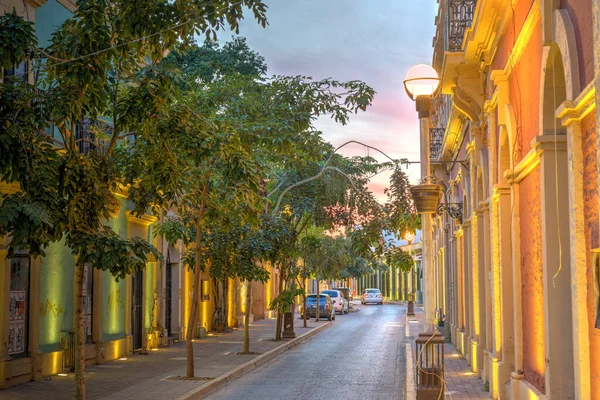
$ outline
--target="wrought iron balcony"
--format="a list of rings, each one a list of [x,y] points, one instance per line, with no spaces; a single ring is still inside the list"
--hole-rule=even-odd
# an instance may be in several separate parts
[[[430,159],[437,159],[439,158],[442,147],[445,128],[430,128]]]
[[[442,154],[441,153],[445,132],[447,122],[449,117],[449,113],[451,106],[449,95],[439,95],[433,99],[432,106],[432,114],[430,120],[430,160],[438,160]]]
[[[90,151],[99,147],[102,142],[102,136],[109,135],[111,134],[113,129],[111,125],[103,121],[89,118],[84,118],[76,125],[75,134],[76,143],[80,153],[87,155]]]
[[[445,51],[458,52],[462,50],[462,45],[466,29],[472,25],[475,9],[477,4],[477,0],[447,0],[448,9],[446,14],[447,20],[445,30],[446,30]]]

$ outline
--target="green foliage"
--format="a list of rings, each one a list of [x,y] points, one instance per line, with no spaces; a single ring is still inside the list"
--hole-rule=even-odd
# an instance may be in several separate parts
[[[387,265],[398,269],[403,272],[408,272],[413,268],[414,262],[412,255],[398,247],[394,247],[387,251],[385,257]]]
[[[17,15],[13,8],[13,12],[3,14],[5,15],[0,19],[0,68],[11,69],[15,66],[31,57],[30,51],[37,46],[37,38],[35,37],[34,22],[26,21],[21,17]]]
[[[109,271],[116,279],[123,279],[128,275],[145,268],[147,255],[150,254],[158,261],[162,261],[162,256],[156,249],[141,238],[134,238],[127,240],[120,238],[109,226],[105,226],[96,232],[87,234],[81,233],[74,235],[71,234],[67,235],[67,244],[72,249],[72,253],[77,257],[77,264],[81,266],[88,264],[101,269]]]
[[[269,303],[269,309],[277,311],[279,313],[283,313],[287,312],[295,301],[295,297],[301,295],[305,294],[304,290],[298,287],[295,282],[292,282],[289,288],[284,289],[280,294]]]
[[[180,72],[161,62],[165,54],[177,47],[190,45],[198,33],[214,37],[216,30],[228,27],[236,31],[244,8],[249,8],[260,25],[266,26],[265,5],[257,0],[211,2],[209,6],[192,1],[112,2],[109,8],[103,0],[90,0],[79,3],[74,15],[55,30],[48,48],[38,50],[32,22],[25,21],[14,12],[0,16],[0,59],[4,68],[10,68],[22,61],[34,59],[39,52],[45,56],[44,63],[31,61],[37,81],[35,86],[21,81],[0,84],[0,180],[21,188],[17,194],[2,195],[0,206],[0,234],[10,235],[9,254],[16,249],[27,250],[35,256],[44,254],[43,247],[64,237],[80,263],[88,262],[119,277],[142,267],[144,258],[151,253],[157,256],[155,249],[136,239],[124,240],[102,224],[119,209],[114,193],[119,187],[128,185],[138,213],[145,213],[150,206],[159,207],[182,196],[185,186],[181,185],[194,171],[181,167],[173,157],[165,157],[173,140],[168,133],[179,118],[190,111],[178,103],[180,88]],[[85,137],[78,136],[82,117],[110,119],[110,126],[93,130]],[[180,144],[195,120],[184,119],[176,131]],[[239,157],[231,156],[227,162],[247,165]],[[161,196],[149,196],[150,188]],[[106,252],[106,246],[113,248],[118,252]],[[153,173],[143,174],[144,169]]]
[[[396,167],[390,179],[390,188],[386,189],[386,193],[388,198],[386,205],[389,215],[387,227],[388,231],[402,237],[407,231],[414,232],[420,228],[420,218],[416,211],[410,190],[410,185],[406,173],[399,168],[401,167]]]

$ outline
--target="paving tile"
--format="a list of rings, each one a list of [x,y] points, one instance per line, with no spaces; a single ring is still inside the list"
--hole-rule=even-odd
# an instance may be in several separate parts
[[[125,361],[112,361],[100,366],[91,366],[86,368],[86,398],[92,400],[99,399],[106,400],[143,399],[146,395],[150,398],[173,399],[204,383],[204,381],[187,382],[181,381],[160,381],[164,377],[185,374],[186,366],[186,356],[185,343],[181,342],[167,348],[162,348],[147,355],[134,354]],[[250,360],[252,356],[223,355],[227,352],[233,353],[242,351],[243,335],[243,327],[227,334],[211,336],[194,342],[195,370],[197,376],[215,377]],[[0,399],[21,400],[37,399],[50,400],[60,400],[73,398],[73,373],[66,378],[54,376],[47,381],[33,382],[0,391]],[[251,323],[251,350],[263,353],[284,343],[267,340],[274,337],[275,327],[275,320],[267,319]],[[295,324],[298,336],[310,329],[301,328],[303,321],[295,317]],[[312,320],[308,325],[313,328],[319,325]]]

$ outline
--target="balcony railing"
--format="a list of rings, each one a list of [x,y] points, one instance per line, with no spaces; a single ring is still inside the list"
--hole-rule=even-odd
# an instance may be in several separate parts
[[[430,159],[437,159],[439,158],[442,147],[445,128],[430,128]]]
[[[89,154],[90,151],[98,147],[102,142],[101,136],[110,135],[112,132],[112,126],[109,124],[100,120],[88,118],[83,118],[81,122],[76,125],[75,133],[77,146],[80,152],[85,155]]]
[[[458,52],[462,50],[462,45],[466,29],[472,25],[474,13],[477,4],[477,0],[448,0],[448,4],[446,29],[446,38],[445,43],[446,51],[454,52]]]
[[[440,158],[445,133],[446,125],[448,121],[451,107],[450,96],[442,94],[433,99],[432,108],[432,112],[430,120],[430,159],[435,160]]]

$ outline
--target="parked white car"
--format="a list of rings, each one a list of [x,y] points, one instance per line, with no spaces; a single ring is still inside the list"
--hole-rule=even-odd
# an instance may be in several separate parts
[[[323,290],[322,293],[330,296],[332,301],[334,305],[335,312],[341,314],[347,314],[349,309],[349,302],[344,296],[342,292],[338,290]]]
[[[361,297],[361,304],[375,303],[376,304],[383,304],[383,298],[381,293],[379,289],[375,288],[368,288],[366,289],[365,289]]]

